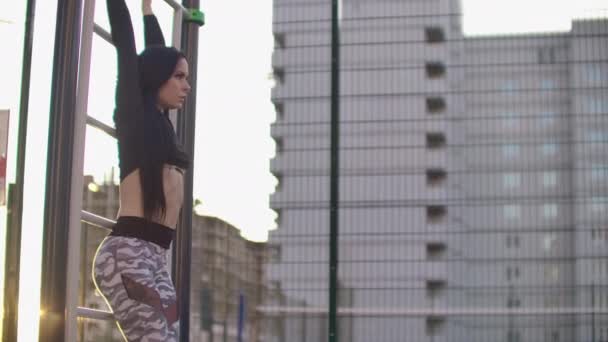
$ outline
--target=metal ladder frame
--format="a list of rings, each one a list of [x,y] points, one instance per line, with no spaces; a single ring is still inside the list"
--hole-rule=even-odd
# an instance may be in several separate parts
[[[85,318],[99,320],[114,320],[111,312],[78,306],[79,275],[80,255],[80,246],[82,222],[108,229],[113,225],[114,221],[90,213],[82,210],[82,197],[86,126],[90,125],[103,131],[115,138],[114,129],[87,115],[89,80],[91,65],[92,43],[94,33],[113,45],[111,35],[98,25],[94,23],[95,0],[83,0],[84,8],[82,12],[81,41],[79,53],[79,59],[74,124],[69,207],[69,221],[67,251],[65,302],[65,312],[64,321],[54,317],[52,322],[46,321],[44,327],[42,320],[39,341],[46,341],[48,337],[57,338],[62,335],[60,330],[63,321],[63,336],[65,341],[76,341],[78,332],[77,318]],[[182,39],[182,29],[186,27],[184,19],[189,22],[193,22],[201,26],[204,19],[200,11],[191,11],[174,0],[163,0],[174,9],[173,22],[172,45],[180,50]],[[185,123],[176,125],[176,111],[172,111],[171,118],[178,130],[178,138],[183,139],[184,132],[187,140],[189,135],[193,136],[194,124],[194,114],[188,115],[191,119],[185,126],[189,126],[192,131],[180,132]],[[193,94],[182,110],[194,110],[195,94]],[[185,191],[185,196],[191,196],[192,172],[185,182],[185,186],[190,187],[190,191]],[[196,54],[197,47],[195,42],[193,47],[189,47],[191,51],[185,51],[187,55]],[[191,209],[184,207],[182,211],[182,218],[191,213]],[[184,3],[198,7],[198,1],[184,0]],[[185,145],[193,150],[193,137]],[[186,329],[185,336],[180,336],[180,340],[185,341],[189,337]],[[190,62],[196,71],[196,59]],[[193,88],[195,88],[196,75],[193,75]],[[189,300],[189,284],[185,284],[188,294]],[[190,228],[182,225],[181,230]],[[47,170],[51,175],[55,170]],[[184,200],[185,205],[192,202]],[[183,335],[185,329],[179,329]],[[45,271],[45,265],[43,265],[43,276]],[[186,256],[190,256],[189,249]]]

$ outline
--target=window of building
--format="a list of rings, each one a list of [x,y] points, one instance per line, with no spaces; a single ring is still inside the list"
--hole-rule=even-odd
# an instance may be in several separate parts
[[[608,132],[601,131],[597,130],[594,130],[587,133],[587,141],[593,143],[608,143]]]
[[[282,255],[281,251],[282,251],[281,245],[277,244],[269,244],[269,249],[268,247],[269,254],[269,258],[272,263],[280,263],[281,261]]]
[[[447,178],[447,174],[445,170],[440,168],[434,168],[430,169],[426,169],[426,177],[427,185],[431,186],[435,186],[443,184]]]
[[[277,227],[281,227],[283,222],[282,217],[282,213],[281,209],[274,209],[274,210],[276,213],[275,222],[277,226]]]
[[[556,89],[556,82],[553,80],[549,79],[545,79],[541,81],[541,88],[544,90]]]
[[[284,106],[283,102],[274,102],[274,106],[276,114],[276,121],[282,121],[284,118]]]
[[[273,34],[274,38],[275,48],[281,49],[286,47],[286,37],[285,33],[275,32]]]
[[[284,148],[284,145],[282,137],[276,137],[274,138],[275,144],[275,149],[277,153],[283,152]]]
[[[559,266],[555,265],[546,264],[544,267],[544,276],[546,281],[549,282],[557,282],[559,279]]]
[[[558,208],[557,204],[545,204],[542,206],[543,212],[543,217],[546,219],[551,219],[557,217],[557,214]]]
[[[503,214],[506,219],[513,220],[519,219],[521,216],[521,207],[518,205],[504,205],[503,208]]]
[[[546,187],[553,187],[557,185],[557,173],[552,171],[550,172],[543,172],[542,177],[543,186]]]
[[[608,226],[605,227],[591,228],[590,233],[591,231],[591,238],[593,241],[597,241],[604,242],[608,241]]]
[[[432,222],[436,222],[441,220],[445,217],[447,213],[447,209],[445,206],[441,205],[431,205],[426,207],[427,219],[427,221]]]
[[[518,114],[514,112],[508,112],[504,113],[504,126],[514,128],[512,127],[516,127],[519,120],[518,119]]]
[[[515,330],[509,330],[507,333],[507,342],[521,342],[521,334],[519,331]]]
[[[437,260],[444,256],[446,252],[447,248],[447,247],[444,243],[440,243],[436,242],[438,243],[427,243],[426,246],[426,254],[427,260]]]
[[[597,164],[592,167],[591,172],[591,180],[594,181],[600,181],[605,180],[608,176],[608,164],[605,165],[601,164]]]
[[[280,67],[274,67],[273,70],[273,77],[276,83],[281,84],[283,84],[285,79],[285,69]]]
[[[505,93],[512,93],[516,91],[517,87],[517,82],[513,80],[504,80],[500,86],[500,90]]]
[[[446,69],[443,63],[439,62],[427,62],[425,65],[426,74],[427,78],[432,79],[442,78],[445,74],[446,73]]]
[[[590,96],[587,101],[587,112],[591,113],[592,114],[603,114],[608,113],[608,99],[604,99],[597,97]]]
[[[280,173],[276,173],[272,174],[274,175],[277,181],[275,187],[275,192],[278,192],[282,190],[283,179],[283,175]]]
[[[541,121],[544,126],[549,126],[555,123],[556,122],[557,114],[555,111],[547,111],[542,113],[541,114]]]
[[[546,251],[544,252],[548,252],[555,248],[557,241],[557,236],[554,234],[545,234],[545,236],[543,238],[543,249]]]
[[[438,114],[444,112],[446,108],[446,103],[443,97],[429,97],[427,98],[426,99],[426,109],[427,113],[434,114]]]
[[[444,42],[445,40],[445,35],[443,29],[440,27],[426,27],[425,30],[425,41],[428,43],[437,43]]]
[[[556,48],[552,47],[541,47],[537,52],[538,63],[541,64],[548,64],[555,63],[557,60],[557,53]]]
[[[608,68],[601,65],[591,65],[586,68],[586,80],[592,85],[601,85],[605,86],[608,81]]]
[[[518,248],[520,244],[520,239],[518,235],[507,235],[506,240],[506,244],[507,248]]]
[[[558,145],[552,143],[542,144],[541,148],[543,155],[547,156],[551,156],[556,154],[558,149]]]
[[[544,296],[544,307],[547,308],[555,308],[559,307],[559,299],[560,299],[559,295],[554,295],[548,294]]]
[[[593,197],[591,200],[591,206],[590,204],[591,211],[598,213],[601,213],[605,211],[608,204],[608,197]]]
[[[520,307],[521,305],[521,299],[514,295],[510,295],[507,299],[507,307],[510,308]]]
[[[502,145],[502,152],[504,157],[507,158],[515,158],[519,156],[520,150],[520,146],[518,145],[512,144]]]
[[[440,132],[430,132],[426,134],[426,144],[427,148],[432,149],[436,149],[440,148],[445,147],[447,141],[445,136],[444,133]]]
[[[518,173],[507,173],[503,175],[503,187],[507,189],[511,189],[519,187],[521,183],[521,175]]]
[[[506,276],[507,280],[511,281],[511,280],[519,278],[520,274],[520,271],[518,266],[508,266],[506,270]]]

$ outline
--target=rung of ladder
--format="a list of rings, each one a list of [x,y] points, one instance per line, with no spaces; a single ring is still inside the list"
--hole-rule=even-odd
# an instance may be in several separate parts
[[[114,316],[112,312],[82,307],[78,307],[77,310],[77,316],[82,318],[86,318],[98,320],[114,320]]]
[[[81,221],[85,222],[94,226],[96,226],[102,228],[111,229],[112,227],[115,223],[115,221],[99,216],[83,210],[82,212],[81,210]]]
[[[78,317],[84,318],[88,318],[98,320],[114,320],[114,317],[112,313],[108,311],[99,310],[82,307],[78,307],[76,313]],[[91,213],[86,211],[81,211],[81,219],[82,221],[95,226],[108,229],[111,229],[115,222],[111,220]]]
[[[94,32],[109,43],[113,45],[113,41],[110,33],[97,24],[95,22],[94,27]]]
[[[174,10],[178,10],[182,11],[186,18],[190,18],[190,14],[189,10],[175,0],[164,0],[167,4],[174,8]]]
[[[116,132],[114,128],[90,116],[87,116],[87,124],[99,129],[111,136],[115,138],[116,138]]]

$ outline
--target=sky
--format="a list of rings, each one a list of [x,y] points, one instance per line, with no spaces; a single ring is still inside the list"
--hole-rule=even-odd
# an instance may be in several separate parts
[[[269,163],[274,153],[274,144],[270,136],[270,126],[276,116],[270,102],[272,38],[272,0],[200,0],[208,22],[200,30],[197,97],[194,197],[202,200],[203,204],[197,211],[219,217],[240,229],[246,238],[259,241],[266,240],[269,229],[274,229],[275,214],[268,206],[268,196],[273,192],[276,181],[269,171]],[[54,27],[57,0],[37,1],[30,111],[27,153],[23,235],[28,237],[28,244],[22,245],[22,270],[38,269],[41,255],[41,234],[45,165],[39,161],[45,159],[51,75],[51,58],[53,49]],[[462,0],[463,28],[467,35],[526,33],[531,32],[569,31],[572,18],[608,16],[608,3],[604,0]],[[0,66],[1,83],[0,108],[9,108],[13,114],[18,113],[25,1],[0,1],[0,41],[3,47]],[[115,71],[113,48],[97,37],[94,41],[91,73],[93,81],[89,90],[89,115],[111,124]],[[115,142],[94,129],[88,129],[85,173],[93,174],[100,183],[117,162]],[[21,272],[21,316],[32,318],[20,320],[19,341],[36,341],[37,330],[31,328],[38,315],[39,272]],[[168,41],[171,34],[171,10],[162,0],[155,0],[155,10]],[[127,0],[134,22],[138,45],[142,47],[141,22],[139,18],[139,0]],[[9,152],[9,165],[14,164],[17,125],[16,114],[10,123]],[[108,29],[104,0],[97,0],[96,22]],[[0,217],[0,241],[4,241],[4,218]],[[14,169],[8,167],[8,182],[14,181]],[[0,265],[4,264],[4,246],[0,243]],[[0,207],[0,216],[6,213]]]

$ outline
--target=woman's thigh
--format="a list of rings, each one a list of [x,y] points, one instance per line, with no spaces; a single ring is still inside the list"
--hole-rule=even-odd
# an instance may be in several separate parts
[[[158,269],[163,269],[164,265],[158,263],[158,259],[154,257],[154,250],[146,241],[130,238],[112,237],[110,241],[104,241],[96,256],[94,264],[94,275],[97,288],[101,292],[111,308],[121,330],[127,341],[153,342],[160,341],[177,341],[177,330],[174,326],[175,319],[166,304],[167,294],[159,290],[164,289],[157,286],[156,274]]]

